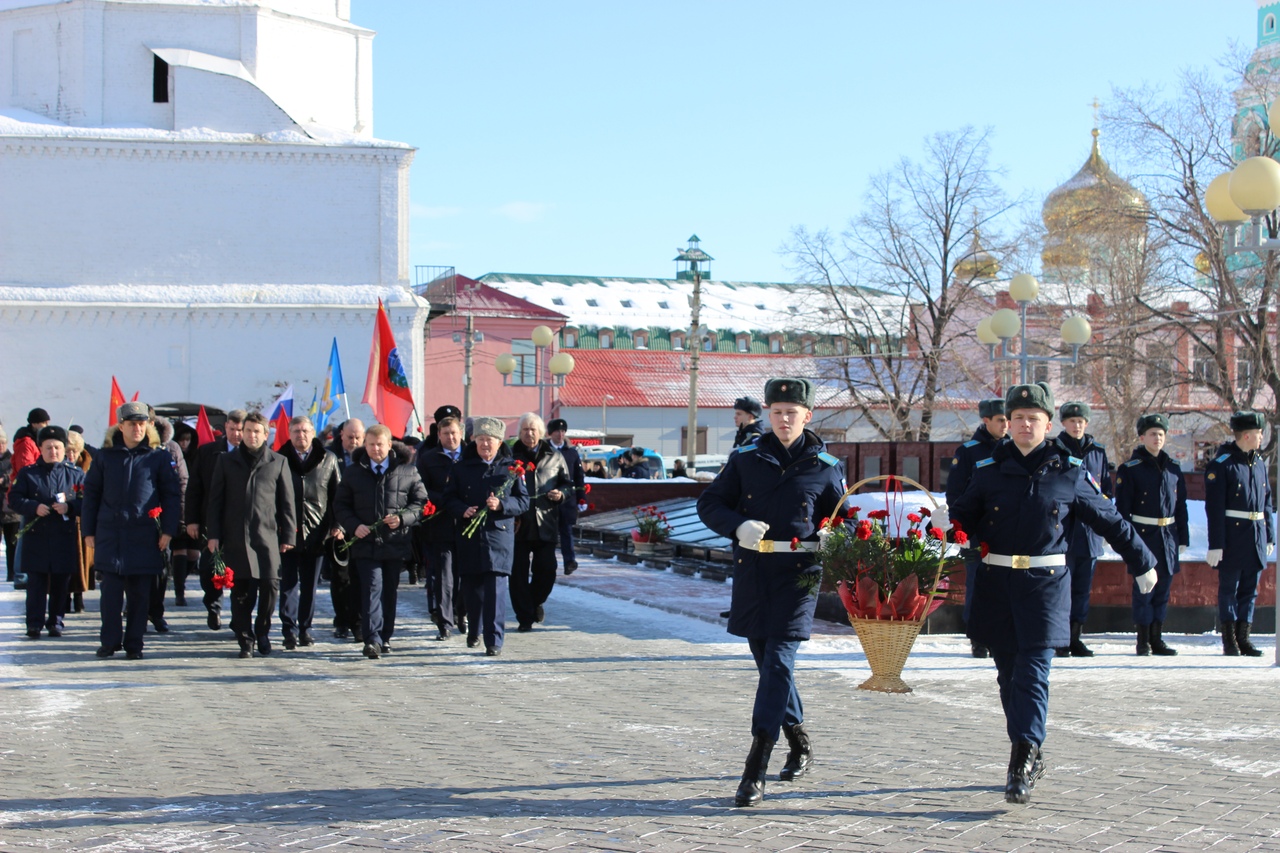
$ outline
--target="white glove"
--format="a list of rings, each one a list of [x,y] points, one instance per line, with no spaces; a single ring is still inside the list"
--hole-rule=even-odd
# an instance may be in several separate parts
[[[763,539],[765,534],[769,529],[769,524],[754,520],[748,520],[739,525],[736,531],[736,537],[742,546],[749,549],[755,549]]]
[[[1185,556],[1189,549],[1189,546],[1185,545],[1180,545],[1178,549],[1178,555],[1180,558]]]
[[[1140,593],[1145,595],[1153,589],[1157,582],[1157,575],[1156,570],[1152,569],[1135,578],[1138,589]]]
[[[1206,563],[1212,568],[1217,566],[1221,562],[1223,555],[1223,549],[1211,549],[1207,552],[1206,559]]]
[[[1267,556],[1274,556],[1275,550],[1275,543],[1269,543],[1267,549]]]
[[[945,503],[934,510],[931,518],[933,526],[940,528],[945,533],[951,526],[951,521],[949,515],[949,509]]]

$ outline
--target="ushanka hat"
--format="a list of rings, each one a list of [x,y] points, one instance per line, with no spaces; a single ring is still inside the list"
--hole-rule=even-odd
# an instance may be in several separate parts
[[[1069,418],[1078,417],[1082,418],[1087,421],[1091,420],[1091,409],[1087,403],[1079,401],[1070,401],[1063,404],[1060,410],[1059,416],[1061,420],[1065,420]]]
[[[1018,409],[1037,408],[1043,410],[1051,419],[1054,415],[1054,401],[1052,392],[1047,383],[1039,382],[1033,384],[1017,385],[1010,388],[1005,397],[1005,411],[1009,416]]]
[[[766,406],[770,406],[776,403],[784,403],[797,404],[812,410],[814,406],[814,389],[812,383],[804,379],[788,377],[770,379],[766,384],[764,393]]]
[[[568,429],[567,421],[562,418],[555,418],[547,423],[547,433],[553,433],[560,430],[567,431]]]
[[[1231,416],[1230,421],[1230,427],[1233,432],[1239,432],[1254,429],[1265,429],[1265,420],[1262,413],[1250,411],[1238,411]]]
[[[736,399],[734,402],[734,409],[745,412],[757,418],[761,416],[762,412],[762,406],[758,401],[749,396],[745,396]]]
[[[978,410],[980,417],[985,418],[1000,416],[1005,414],[1004,403],[1004,399],[987,399],[979,402]]]
[[[1137,421],[1136,427],[1138,436],[1140,436],[1150,429],[1158,428],[1168,433],[1169,427],[1169,423],[1168,419],[1165,415],[1157,413],[1142,415]]]
[[[117,420],[121,422],[133,420],[134,421],[147,421],[151,419],[147,404],[139,402],[128,402],[119,407],[117,411]]]
[[[39,432],[37,438],[37,445],[42,445],[46,440],[54,439],[66,444],[68,439],[67,433],[62,427],[54,425],[49,425],[42,428]]]
[[[505,439],[506,433],[506,427],[505,422],[501,419],[493,417],[478,417],[473,420],[472,437],[487,436],[501,440]]]

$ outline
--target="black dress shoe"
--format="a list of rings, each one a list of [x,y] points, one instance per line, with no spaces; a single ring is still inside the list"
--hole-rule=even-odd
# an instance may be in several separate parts
[[[342,627],[340,628],[336,628],[334,632],[334,638],[344,639],[348,638],[350,635],[349,629]]]
[[[111,657],[115,654],[115,650],[105,645],[98,648],[95,653],[98,658],[107,658]]]
[[[272,645],[268,637],[263,637],[257,639],[257,648],[260,654],[264,656],[269,656],[272,652]]]
[[[170,629],[165,620],[158,620],[153,623],[154,630],[158,633],[162,634],[170,632]]]
[[[517,627],[517,632],[531,632],[533,628],[531,623],[524,622],[520,622]]]
[[[727,610],[719,614],[720,618],[727,619],[729,618],[731,611]]]
[[[64,634],[60,628],[53,627],[48,629],[48,636],[55,638],[61,637]]]
[[[388,643],[382,643],[379,648],[380,654],[388,654],[392,653],[392,646]]]
[[[126,660],[141,660],[145,657],[142,651],[127,651],[126,654]]]
[[[244,648],[242,647],[239,652],[238,657],[241,659],[249,659],[253,657],[251,648]]]
[[[543,605],[538,605],[536,608],[534,621],[537,623],[543,623],[545,616],[544,609]]]
[[[468,636],[466,642],[468,648],[476,648],[479,644],[479,637],[475,636]]]
[[[297,646],[297,641],[292,637],[285,637],[283,641],[283,646],[285,650],[294,650]]]
[[[578,564],[576,561],[573,561],[565,563],[563,572],[565,576],[573,574],[578,568]]]
[[[41,632],[40,630],[28,630],[26,633],[27,638],[34,640],[40,638]]]
[[[363,654],[370,659],[378,659],[380,656],[380,651],[378,646],[370,643],[371,644],[365,644],[363,648]]]
[[[176,606],[184,607],[187,606],[185,595],[181,594],[176,594],[174,603]]]
[[[491,646],[487,646],[485,652],[485,656],[500,656],[501,652],[501,648]]]
[[[450,636],[450,629],[446,627],[442,627],[438,629],[438,634],[436,638],[437,641],[443,641],[447,640]]]
[[[221,630],[221,625],[220,614],[216,611],[208,611],[207,623],[209,630]]]
[[[298,641],[299,646],[309,646],[314,645],[315,641],[313,636],[310,631],[303,631],[301,636]]]

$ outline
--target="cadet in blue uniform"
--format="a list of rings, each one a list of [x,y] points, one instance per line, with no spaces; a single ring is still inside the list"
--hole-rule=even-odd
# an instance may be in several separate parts
[[[1224,443],[1206,469],[1206,513],[1208,525],[1207,565],[1219,571],[1218,607],[1225,656],[1261,656],[1249,639],[1259,578],[1269,556],[1274,552],[1273,507],[1265,461],[1257,452],[1262,442],[1263,414],[1255,412],[1237,412],[1229,419],[1235,441]]]
[[[1168,429],[1168,419],[1162,414],[1147,414],[1137,420],[1137,430],[1141,446],[1133,451],[1132,458],[1118,468],[1115,480],[1115,500],[1117,509],[1133,526],[1156,558],[1157,582],[1152,590],[1144,594],[1134,585],[1132,596],[1133,615],[1137,631],[1136,653],[1140,656],[1150,655],[1169,656],[1178,654],[1163,641],[1162,630],[1168,604],[1172,579],[1180,570],[1179,557],[1189,544],[1189,533],[1185,477],[1179,465],[1163,451]]]
[[[764,433],[763,425],[760,421],[762,410],[761,404],[750,396],[735,399],[734,408],[734,420],[736,431],[733,447],[738,448],[754,441]]]
[[[1045,383],[1011,387],[1004,401],[1013,440],[998,445],[991,458],[978,464],[970,485],[949,512],[982,548],[984,565],[976,576],[974,603],[968,636],[990,647],[997,667],[999,688],[1012,750],[1005,789],[1006,802],[1028,803],[1032,786],[1044,771],[1040,753],[1045,736],[1050,665],[1056,648],[1067,642],[1070,607],[1070,582],[1066,559],[1067,539],[1073,523],[1084,523],[1100,533],[1120,553],[1146,592],[1156,584],[1155,560],[1138,535],[1104,496],[1094,478],[1058,444],[1045,441],[1053,411],[1052,393]]]
[[[955,502],[967,488],[977,463],[990,457],[995,447],[1006,438],[1008,431],[1008,419],[1004,414],[1004,399],[991,399],[979,402],[979,414],[983,422],[975,431],[971,439],[957,448],[946,483],[946,496],[948,504]],[[972,610],[974,577],[981,564],[980,560],[971,560],[966,567],[966,590],[963,617],[967,625]],[[971,652],[974,658],[988,658],[990,649],[974,640],[971,645]]]
[[[776,378],[766,383],[765,398],[772,432],[733,452],[725,467],[697,501],[701,520],[719,535],[735,540],[733,584],[728,632],[747,639],[759,673],[751,726],[753,741],[734,803],[739,806],[753,806],[762,800],[768,762],[780,729],[787,739],[790,751],[779,777],[783,782],[803,776],[812,761],[811,744],[803,726],[803,707],[794,682],[794,661],[801,641],[809,639],[817,598],[816,587],[801,587],[801,575],[820,576],[822,570],[816,562],[819,526],[835,511],[846,487],[841,461],[825,452],[823,440],[805,428],[812,418],[814,387],[804,379]]]
[[[1094,653],[1080,640],[1084,623],[1088,615],[1092,582],[1097,559],[1104,552],[1102,539],[1085,525],[1073,525],[1067,551],[1067,560],[1071,581],[1070,643],[1057,649],[1057,656],[1092,657]],[[1085,402],[1066,402],[1059,410],[1063,430],[1055,440],[1077,459],[1099,485],[1104,496],[1108,498],[1112,496],[1111,476],[1105,448],[1085,431],[1091,416],[1091,408]]]

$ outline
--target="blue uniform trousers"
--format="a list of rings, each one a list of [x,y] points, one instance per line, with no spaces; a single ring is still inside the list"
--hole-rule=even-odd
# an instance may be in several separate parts
[[[1000,696],[1006,719],[1007,732],[1011,743],[1028,742],[1041,746],[1046,735],[1050,665],[1056,652],[1053,648],[1014,652],[992,650],[997,671]]]
[[[965,577],[965,598],[963,606],[963,620],[966,626],[969,622],[974,600],[975,585],[977,573],[984,563],[979,559],[970,561],[966,564]]]
[[[297,640],[303,632],[310,631],[313,623],[315,607],[315,597],[319,581],[322,556],[302,552],[295,548],[281,554],[279,614],[283,637]]]
[[[1219,621],[1241,621],[1249,623],[1253,622],[1254,606],[1258,591],[1258,583],[1263,568],[1250,554],[1247,559],[1232,563],[1225,559],[1217,566],[1219,578],[1218,595]]]
[[[470,574],[462,576],[462,587],[467,611],[469,639],[483,635],[483,640],[486,648],[502,649],[505,631],[506,601],[508,594],[508,576],[493,572]]]
[[[576,520],[576,511],[570,512],[562,508],[559,519],[559,541],[563,564],[567,566],[577,563],[573,534],[573,527]]]
[[[460,597],[460,578],[456,576],[453,567],[452,542],[427,542],[426,546],[428,558],[428,573],[427,592],[429,611],[438,628],[453,630],[456,625],[455,621]]]
[[[1071,601],[1070,622],[1084,623],[1089,611],[1091,587],[1096,564],[1096,558],[1089,556],[1079,556],[1068,553],[1067,562],[1071,580]]]
[[[773,741],[778,739],[782,724],[795,725],[803,723],[803,706],[794,681],[794,663],[801,639],[750,638],[748,642],[759,673],[759,677],[752,717],[752,734]]]
[[[404,561],[397,559],[359,559],[352,562],[358,572],[361,596],[362,633],[366,644],[371,643],[388,644],[394,633],[399,579],[404,567]]]
[[[1162,564],[1156,567],[1157,583],[1149,593],[1141,594],[1135,579],[1132,585],[1132,608],[1134,623],[1139,626],[1146,626],[1156,622],[1164,622],[1170,597],[1171,584],[1173,577]]]
[[[28,632],[39,631],[44,628],[61,632],[67,604],[70,575],[66,573],[29,572],[26,593],[26,626]]]
[[[125,575],[103,572],[99,586],[100,594],[100,645],[108,649],[115,650],[123,643],[126,652],[142,652],[151,592],[154,582],[154,574],[139,574]],[[122,615],[127,605],[127,614]]]

